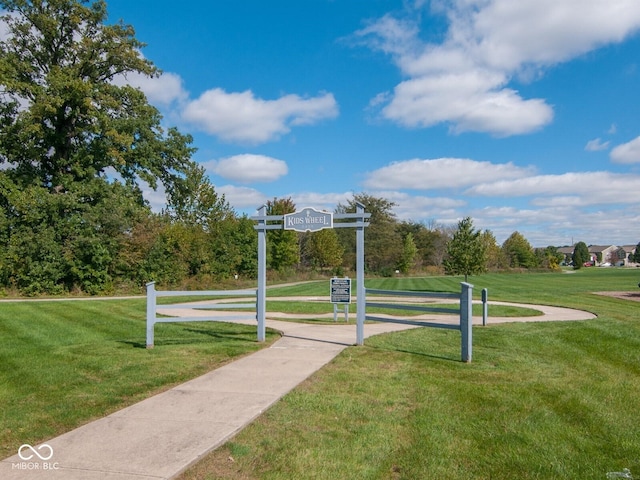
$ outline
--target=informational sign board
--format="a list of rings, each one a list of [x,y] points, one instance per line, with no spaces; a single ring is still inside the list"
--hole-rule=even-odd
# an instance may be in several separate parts
[[[313,232],[325,229],[329,229],[333,228],[333,214],[329,212],[325,212],[307,207],[297,212],[284,215],[283,222],[283,228],[286,230],[292,230],[300,232]]]
[[[331,303],[338,304],[351,304],[351,278],[339,278],[335,277],[330,279],[330,293]]]

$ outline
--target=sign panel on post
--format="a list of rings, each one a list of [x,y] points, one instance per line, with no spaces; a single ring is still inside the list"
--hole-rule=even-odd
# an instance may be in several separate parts
[[[339,278],[335,277],[330,279],[330,293],[331,303],[338,304],[351,304],[351,278]]]
[[[318,211],[317,209],[307,207],[297,212],[284,215],[284,221],[283,228],[286,230],[292,230],[300,232],[313,232],[325,229],[329,229],[333,228],[333,214],[329,212]]]

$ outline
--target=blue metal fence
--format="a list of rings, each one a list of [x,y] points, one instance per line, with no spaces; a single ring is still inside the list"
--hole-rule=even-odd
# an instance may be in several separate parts
[[[155,291],[155,282],[151,282],[146,285],[147,291],[146,330],[146,348],[154,348],[154,327],[156,323],[211,321],[257,320],[255,299],[252,303],[206,303],[202,302],[173,305],[157,305],[157,298],[161,297],[210,296],[251,296],[256,297],[257,293],[256,289],[248,290],[195,291]],[[253,312],[246,312],[236,315],[218,315],[194,317],[157,317],[157,313],[175,308],[186,308],[212,310],[253,309]]]
[[[421,305],[411,305],[395,303],[383,303],[366,301],[365,305],[366,309],[373,307],[424,312],[458,314],[460,318],[460,324],[449,324],[430,321],[420,321],[403,318],[383,317],[366,314],[365,320],[403,324],[457,330],[461,331],[461,357],[463,362],[471,362],[472,356],[472,299],[473,285],[461,282],[461,293],[418,292],[408,291],[400,291],[373,289],[366,288],[365,295],[378,295],[398,297],[428,298],[437,299],[450,299],[459,301],[459,308],[455,309]]]

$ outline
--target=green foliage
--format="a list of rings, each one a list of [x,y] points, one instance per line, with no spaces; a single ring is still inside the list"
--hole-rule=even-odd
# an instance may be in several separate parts
[[[168,196],[168,205],[165,213],[170,217],[172,221],[191,226],[198,226],[206,230],[211,230],[217,222],[233,216],[233,211],[223,195],[218,195],[206,174],[204,167],[193,163],[186,166],[184,177],[178,178]]]
[[[498,244],[494,235],[490,230],[485,230],[481,235],[481,240],[484,246],[487,262],[486,266],[488,270],[496,270],[504,268],[507,266],[507,262],[504,253]]]
[[[629,259],[630,261],[636,263],[640,263],[640,243],[638,243],[636,247],[634,252],[631,255],[630,253]]]
[[[398,247],[402,244],[402,239],[397,229],[397,221],[393,211],[394,203],[382,197],[377,197],[364,193],[353,194],[353,199],[348,201],[346,205],[339,204],[336,208],[336,213],[354,213],[358,204],[363,205],[365,212],[371,214],[369,225],[365,230],[365,270],[372,273],[380,273],[384,271],[394,271],[400,259],[401,251]],[[345,260],[351,268],[355,268],[355,257],[356,253],[355,242],[355,233],[349,229],[340,229],[339,235],[345,248]]]
[[[8,13],[3,17],[11,34],[0,46],[0,78],[7,103],[0,118],[0,151],[2,158],[24,183],[40,185],[58,193],[67,191],[73,183],[105,175],[107,168],[112,168],[129,184],[135,183],[138,176],[155,187],[158,179],[170,188],[174,180],[189,162],[192,151],[187,144],[192,140],[171,129],[165,134],[160,125],[161,117],[157,109],[148,104],[142,91],[129,86],[119,86],[115,80],[121,75],[131,73],[153,76],[158,72],[151,62],[143,58],[139,50],[144,45],[135,39],[133,28],[124,24],[104,25],[107,15],[105,2],[97,1],[88,6],[76,0],[57,0],[31,2],[24,0],[4,0],[0,4]]]
[[[3,260],[7,284],[28,294],[55,293],[78,288],[89,293],[98,293],[111,288],[114,262],[125,239],[125,231],[131,228],[137,216],[146,214],[146,210],[125,186],[117,182],[107,183],[99,179],[79,185],[74,185],[72,190],[63,195],[50,193],[46,188],[39,186],[18,188],[6,172],[0,172],[0,206],[4,213],[4,219],[12,233],[5,237]]]
[[[534,268],[538,266],[538,261],[532,247],[523,235],[516,231],[502,244],[502,249],[510,267],[515,268]]]
[[[564,259],[564,255],[560,252],[559,252],[557,247],[553,246],[549,246],[543,249],[541,248],[535,249],[535,254],[538,260],[538,264],[539,266],[553,270],[556,270],[560,268],[560,264]]]
[[[336,269],[342,264],[344,249],[339,242],[335,229],[324,229],[317,232],[311,232],[302,234],[301,238],[302,250],[302,254],[306,264],[310,265],[316,269]]]
[[[578,269],[582,268],[584,264],[590,260],[590,256],[588,248],[585,242],[580,241],[574,246],[574,251],[572,256],[573,266],[574,269]]]
[[[407,274],[414,265],[417,252],[417,247],[413,238],[413,235],[410,231],[404,238],[401,258],[398,264],[398,268],[403,274]]]
[[[134,228],[148,212],[137,183],[142,179],[154,188],[162,182],[171,199],[185,198],[190,186],[189,181],[201,172],[191,163],[191,138],[180,134],[176,129],[163,130],[159,111],[149,104],[141,90],[122,84],[121,76],[128,74],[155,76],[159,71],[139,52],[144,45],[135,39],[133,28],[125,24],[106,25],[106,5],[104,1],[50,0],[46,1],[4,0],[0,3],[9,33],[0,44],[0,87],[4,95],[0,109],[0,162],[3,166],[0,182],[1,229],[0,246],[5,284],[29,294],[60,293],[77,289],[93,294],[112,290],[115,274],[124,267],[118,259]],[[179,213],[185,216],[189,206],[176,202]]]
[[[289,230],[280,229],[276,230],[269,230],[267,233],[267,266],[277,271],[283,271],[298,264],[300,259],[300,251],[297,232]],[[281,199],[274,198],[266,203],[266,215],[283,215],[296,212],[296,208],[294,203],[291,198]]]
[[[485,245],[481,236],[481,232],[473,230],[473,222],[470,217],[466,217],[458,223],[458,227],[447,247],[447,257],[444,262],[445,271],[447,275],[456,275],[463,274],[466,282],[468,275],[474,275],[482,273],[486,270],[486,254]]]

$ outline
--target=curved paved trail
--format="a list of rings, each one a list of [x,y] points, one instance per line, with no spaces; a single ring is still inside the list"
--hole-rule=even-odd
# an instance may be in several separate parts
[[[277,320],[286,314],[269,313],[267,327],[282,331],[282,337],[270,346],[162,393],[45,442],[48,447],[38,451],[52,454],[46,461],[33,456],[26,461],[19,457],[16,445],[16,455],[0,461],[0,478],[7,480],[147,480],[170,479],[231,438],[284,395],[329,362],[344,349],[356,342],[355,322],[317,325]],[[502,319],[491,317],[489,323],[582,320],[594,318],[592,314],[564,308],[520,305],[542,311],[543,316]],[[417,327],[387,323],[373,323],[365,325],[365,337]],[[211,311],[187,309],[193,317],[211,315]],[[457,321],[457,316],[437,315],[438,322]],[[177,305],[174,314],[183,316],[186,312]],[[474,324],[482,320],[474,317]],[[256,321],[242,321],[250,325]]]

